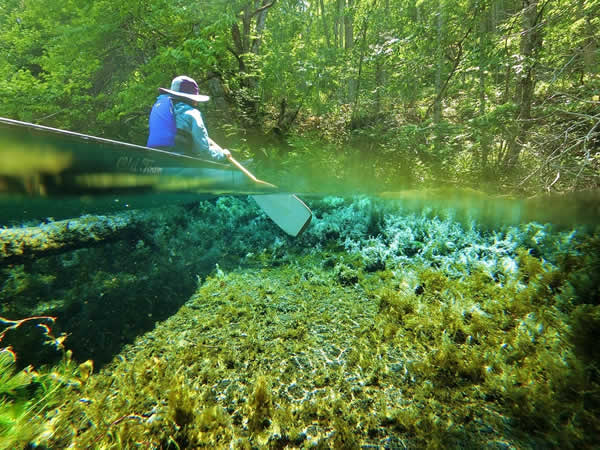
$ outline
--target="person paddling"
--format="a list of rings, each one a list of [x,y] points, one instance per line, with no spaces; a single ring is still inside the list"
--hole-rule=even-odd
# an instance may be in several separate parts
[[[196,81],[186,76],[178,76],[172,80],[171,89],[159,88],[160,95],[156,99],[149,116],[149,135],[147,143],[147,147],[164,149],[176,153],[197,157],[209,157],[216,160],[221,160],[232,156],[228,150],[212,145],[202,118],[202,114],[197,108],[198,103],[209,101],[209,96],[200,95]]]
[[[209,138],[200,112],[196,107],[198,103],[208,101],[210,97],[199,94],[198,85],[192,78],[180,76],[172,80],[171,89],[159,88],[159,95],[152,109],[149,119],[149,134],[147,147],[159,148],[191,156],[201,157],[209,156],[218,160],[226,159],[238,170],[238,174],[252,181],[253,185],[270,193],[252,196],[261,209],[283,230],[291,236],[298,236],[308,227],[312,217],[312,212],[299,198],[292,194],[275,192],[278,188],[274,185],[256,178],[251,172],[234,158],[228,150],[222,148]],[[165,175],[199,177],[197,169],[190,167],[164,167],[161,173]],[[227,180],[231,183],[232,177],[228,175]]]

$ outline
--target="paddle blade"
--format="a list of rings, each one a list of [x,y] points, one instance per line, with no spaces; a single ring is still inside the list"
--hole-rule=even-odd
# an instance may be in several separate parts
[[[253,198],[262,209],[283,231],[292,236],[298,236],[307,228],[310,223],[312,216],[311,210],[296,196],[292,194],[266,194],[264,195],[254,195]]]

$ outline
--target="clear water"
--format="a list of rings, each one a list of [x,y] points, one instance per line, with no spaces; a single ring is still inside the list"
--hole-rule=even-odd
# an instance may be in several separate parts
[[[600,322],[599,282],[600,248],[598,193],[520,199],[496,198],[472,191],[425,190],[348,195],[346,188],[324,193],[306,177],[296,184],[314,216],[310,227],[298,238],[287,237],[246,195],[186,189],[164,192],[70,192],[66,195],[22,194],[10,188],[5,168],[0,218],[3,258],[0,262],[0,316],[5,318],[1,346],[10,346],[17,357],[16,368],[64,363],[67,348],[77,362],[63,384],[62,406],[50,415],[42,402],[25,419],[53,427],[52,435],[23,437],[48,446],[147,445],[151,447],[226,446],[236,442],[258,447],[415,448],[446,445],[455,448],[489,448],[592,447],[598,444],[599,356],[596,343]],[[88,380],[87,369],[76,365],[93,359],[96,372]],[[36,174],[20,173],[22,181]]]

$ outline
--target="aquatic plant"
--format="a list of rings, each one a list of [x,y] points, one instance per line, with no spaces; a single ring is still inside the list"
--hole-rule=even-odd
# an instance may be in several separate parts
[[[7,349],[0,351],[0,448],[7,448],[16,447],[25,443],[33,438],[38,434],[35,425],[29,421],[31,401],[27,393],[27,388],[33,383],[33,374],[27,371],[14,372],[15,355]]]
[[[122,357],[82,387],[86,403],[74,401],[60,412],[61,421],[74,423],[79,432],[68,441],[84,448],[94,442],[124,446],[144,443],[166,447],[221,445],[291,447],[327,445],[353,447],[365,444],[441,447],[459,445],[478,447],[504,442],[527,447],[591,441],[584,436],[598,425],[583,406],[591,400],[586,369],[571,340],[568,314],[560,310],[554,298],[566,281],[550,290],[545,282],[555,268],[523,251],[516,275],[499,282],[483,269],[458,277],[439,268],[414,264],[410,271],[391,270],[368,272],[359,266],[322,267],[317,258],[307,256],[293,264],[250,270],[222,271],[202,283],[192,298],[181,310],[124,351]],[[349,285],[341,273],[352,268],[359,278]],[[589,322],[582,309],[577,323]],[[107,396],[107,385],[116,394]]]
[[[261,431],[269,427],[271,422],[271,418],[273,413],[273,399],[269,383],[266,377],[261,375],[256,378],[253,390],[249,398],[248,405],[250,412],[248,420],[248,426],[250,431],[255,432]]]
[[[591,446],[597,443],[599,394],[596,344],[598,321],[598,238],[591,234],[556,231],[547,225],[533,224],[488,230],[427,211],[410,213],[397,203],[386,208],[370,199],[325,198],[311,202],[316,222],[296,241],[283,236],[244,198],[230,198],[161,211],[143,235],[132,241],[78,253],[78,261],[91,283],[69,292],[87,298],[81,309],[88,315],[110,304],[111,314],[98,317],[98,325],[112,330],[120,315],[151,325],[145,334],[134,328],[117,332],[132,339],[100,372],[90,375],[89,364],[77,371],[77,386],[66,393],[64,402],[49,421],[53,432],[38,442],[52,448],[126,447],[143,446],[166,448],[205,447],[275,448],[384,446],[391,447],[489,447]],[[183,282],[190,286],[190,298],[175,312],[158,316],[160,308],[177,295],[163,289],[164,300],[155,297],[160,286]],[[99,267],[98,258],[118,258],[117,262]],[[230,226],[239,230],[232,241]]]
[[[35,371],[30,367],[20,370],[15,369],[16,355],[9,349],[5,348],[0,351],[0,448],[24,448],[28,445],[47,440],[55,432],[53,420],[56,416],[56,409],[64,400],[64,395],[68,390],[77,389],[83,381],[78,376],[77,367],[71,360],[71,352],[66,352],[62,361],[51,369],[45,368]]]

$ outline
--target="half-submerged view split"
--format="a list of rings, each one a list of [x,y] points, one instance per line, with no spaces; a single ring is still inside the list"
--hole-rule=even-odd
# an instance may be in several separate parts
[[[211,448],[246,449],[482,449],[597,448],[600,443],[600,109],[599,0],[557,2],[502,0],[429,2],[352,0],[164,2],[108,1],[53,2],[8,0],[0,6],[0,415],[0,449],[178,449]]]

